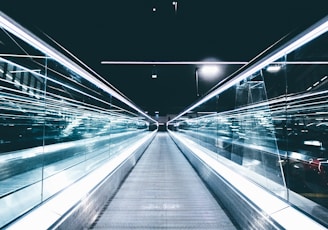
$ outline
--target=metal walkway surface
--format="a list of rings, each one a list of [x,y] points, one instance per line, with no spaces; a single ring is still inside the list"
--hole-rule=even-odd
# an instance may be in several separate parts
[[[159,132],[155,138],[124,182],[114,197],[108,203],[96,221],[90,229],[236,229],[236,228],[189,163],[171,139],[167,133]]]

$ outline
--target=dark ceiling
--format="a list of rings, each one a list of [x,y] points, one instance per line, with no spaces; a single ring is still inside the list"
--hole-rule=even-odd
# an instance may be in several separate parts
[[[176,11],[172,0],[108,0],[78,1],[68,0],[44,1],[1,0],[0,9],[9,16],[36,34],[45,33],[54,39],[102,76],[140,107],[148,112],[160,111],[160,115],[179,112],[197,99],[195,81],[195,65],[102,65],[100,61],[201,61],[207,58],[214,58],[221,61],[249,61],[283,36],[301,26],[313,23],[327,14],[328,5],[324,0],[322,4],[311,1],[305,4],[300,1],[295,1],[296,5],[290,1],[231,1],[209,0],[177,0],[178,7]],[[199,91],[202,95],[222,79],[236,70],[241,65],[229,65],[224,67],[220,75],[211,80],[199,79]],[[158,79],[152,79],[151,74],[157,72]]]

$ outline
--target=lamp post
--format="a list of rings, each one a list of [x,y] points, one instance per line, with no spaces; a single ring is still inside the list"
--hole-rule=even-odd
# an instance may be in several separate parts
[[[196,88],[196,94],[198,98],[199,96],[199,79],[198,72],[198,68],[197,66],[195,70],[195,74]]]
[[[214,77],[216,77],[220,71],[219,67],[217,65],[213,64],[205,64],[207,65],[203,65],[200,67],[196,67],[195,70],[196,89],[197,98],[198,97],[200,96],[199,91],[199,77],[200,75],[203,76],[208,79]]]

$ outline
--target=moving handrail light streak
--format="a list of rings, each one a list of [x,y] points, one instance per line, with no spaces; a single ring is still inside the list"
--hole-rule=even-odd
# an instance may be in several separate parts
[[[58,52],[31,33],[2,12],[0,10],[0,26],[26,42],[42,52],[47,56],[61,64],[65,66],[79,75],[110,94],[131,107],[149,119],[157,123],[157,121],[153,119],[143,111],[137,107],[128,100],[99,80],[83,69],[63,55]]]
[[[104,171],[108,173],[119,171],[116,167],[132,167],[140,152],[152,138],[158,123],[100,77],[94,72],[90,73],[68,58],[38,38],[6,15],[0,11],[0,26],[2,30],[0,36],[4,49],[8,54],[0,55],[0,157],[0,228],[14,224],[21,223],[21,218],[28,219],[36,224],[40,221],[33,219],[33,213],[43,213],[43,223],[38,226],[50,226],[61,217],[58,213],[64,216],[93,189],[90,185],[96,186],[95,181],[101,182],[108,174],[100,173],[104,177],[93,178],[91,183],[87,185],[80,184],[79,190],[75,196],[60,198],[62,194],[66,194],[89,176],[98,171],[104,165],[112,165]],[[56,204],[57,198],[57,203],[61,203],[63,198],[66,206],[56,207],[49,204]],[[24,54],[10,54],[10,52],[18,52]],[[78,194],[85,192],[79,199]]]
[[[328,16],[327,16],[318,22],[286,43],[282,46],[265,56],[261,55],[255,58],[246,65],[240,69],[241,73],[233,74],[229,78],[224,80],[216,85],[214,89],[194,104],[193,104],[168,122],[168,124],[171,123],[185,114],[206,102],[217,95],[218,95],[236,84],[241,81],[248,78],[262,69],[271,64],[275,62],[280,58],[301,47],[309,42],[314,39],[328,31]]]
[[[204,96],[168,122],[167,127],[178,137],[186,138],[206,148],[214,159],[223,157],[247,179],[284,200],[286,207],[291,204],[327,228],[328,198],[328,111],[327,103],[328,93],[328,84],[327,51],[326,47],[328,35],[328,15],[312,26],[298,34],[292,34],[275,44],[237,71],[219,83]],[[287,219],[279,221],[295,223],[295,219]],[[243,218],[245,213],[239,213],[236,218]],[[227,206],[231,205],[233,201],[227,200]],[[242,212],[231,207],[231,211]],[[229,199],[223,193],[224,199]],[[250,213],[249,218],[255,218]],[[273,72],[271,66],[276,67]]]

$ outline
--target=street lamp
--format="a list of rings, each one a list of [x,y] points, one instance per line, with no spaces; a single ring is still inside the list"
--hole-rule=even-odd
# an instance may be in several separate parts
[[[152,79],[156,79],[158,77],[157,72],[155,65],[153,65],[152,72]]]
[[[201,75],[204,75],[206,77],[213,77],[217,76],[217,75],[219,72],[219,67],[217,65],[211,64],[213,65],[205,65],[201,66],[200,71]]]
[[[172,4],[174,7],[175,14],[177,14],[178,6],[178,2],[177,1],[173,1]]]
[[[214,64],[206,64],[208,65],[203,65],[199,68],[200,67],[196,67],[195,72],[196,88],[197,98],[199,95],[199,74],[204,77],[209,78],[217,76],[220,70],[218,66]]]

